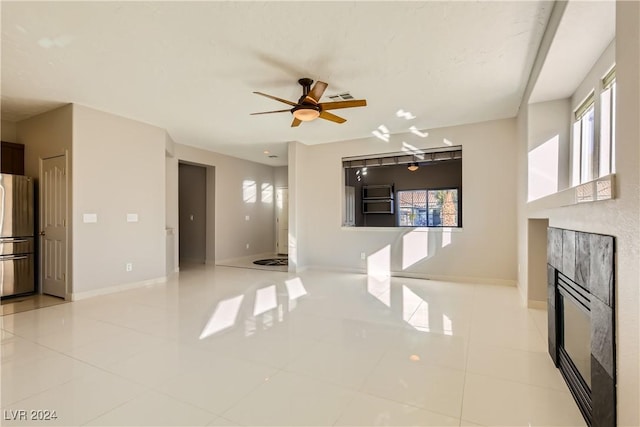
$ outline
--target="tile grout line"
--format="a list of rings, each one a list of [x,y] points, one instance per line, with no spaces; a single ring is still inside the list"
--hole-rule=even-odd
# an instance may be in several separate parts
[[[474,318],[476,315],[476,303],[474,303],[471,318],[468,326],[468,330],[466,346],[466,352],[464,373],[462,389],[462,396],[460,406],[460,411],[459,426],[462,426],[463,415],[466,385],[467,376],[468,372],[468,367],[471,350],[472,336],[472,331],[474,322]],[[478,291],[477,285],[474,285],[473,293],[474,301],[476,300],[476,295]]]
[[[390,350],[388,347],[379,357],[375,364],[372,367],[359,386],[354,390],[360,393],[369,394],[363,391],[364,386],[371,375],[380,364],[382,360]],[[335,426],[344,414],[351,404],[355,401],[356,397],[355,392],[353,396],[346,405],[345,404],[332,425]],[[350,387],[344,387],[348,389]]]

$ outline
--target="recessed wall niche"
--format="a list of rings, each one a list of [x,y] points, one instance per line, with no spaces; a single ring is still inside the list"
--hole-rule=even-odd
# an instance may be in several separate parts
[[[344,179],[343,226],[368,227],[462,227],[462,146],[417,150],[366,156],[342,158]]]

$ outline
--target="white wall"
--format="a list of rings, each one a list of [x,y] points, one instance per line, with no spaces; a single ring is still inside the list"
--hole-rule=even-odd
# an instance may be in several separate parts
[[[288,245],[289,271],[295,271],[300,267],[305,265],[305,262],[299,259],[298,242],[305,239],[301,225],[301,218],[304,206],[301,203],[300,190],[303,186],[302,180],[304,176],[299,165],[304,165],[303,154],[308,147],[298,142],[293,141],[288,144],[288,195],[289,199],[288,232]]]
[[[179,219],[178,206],[178,161],[174,154],[175,147],[175,143],[167,132],[166,137],[165,160],[165,189],[166,209],[165,213],[166,229],[166,271],[168,275],[178,271],[179,267],[178,257],[179,251],[178,217]]]
[[[216,168],[213,184],[215,193],[215,239],[208,232],[208,245],[215,243],[214,254],[207,246],[207,262],[217,262],[262,253],[272,252],[274,245],[274,196],[270,201],[262,200],[262,184],[274,185],[273,167],[244,160],[180,144],[175,144],[175,155],[178,160]],[[245,181],[255,182],[256,186],[255,201],[244,200],[243,185]],[[208,190],[213,186],[208,180]],[[245,248],[248,242],[249,249]],[[208,205],[208,211],[212,211]],[[249,216],[248,222],[245,217]]]
[[[72,105],[70,104],[38,115],[21,121],[17,123],[17,142],[25,144],[25,174],[29,176],[38,177],[39,171],[39,160],[42,158],[52,157],[65,154],[65,151],[71,151],[72,145]]]
[[[16,142],[25,144],[25,174],[36,178],[36,185],[40,180],[40,159],[68,154],[67,164],[72,165],[72,141],[73,137],[72,120],[73,111],[72,105],[69,104],[21,121],[16,124]],[[70,293],[73,283],[73,216],[69,207],[69,216],[67,226],[67,293]],[[67,200],[70,208],[74,203],[74,196],[72,192],[72,186],[74,178],[73,167],[67,170],[68,185]]]
[[[74,278],[73,290],[74,298],[102,292],[113,286],[133,285],[150,281],[162,280],[166,275],[165,224],[165,155],[166,135],[163,129],[74,104],[73,109],[73,163],[74,177],[73,184],[74,204],[73,208],[74,228],[73,238]],[[83,223],[84,213],[95,213],[98,217],[98,223]],[[139,218],[139,222],[126,222],[127,213],[136,213]],[[132,272],[125,272],[125,263],[133,263]]]
[[[570,155],[571,141],[570,136],[571,103],[569,99],[561,99],[552,101],[532,104],[528,105],[528,151],[530,152],[551,140],[557,137],[558,143],[558,149],[555,159],[548,159],[548,161],[557,161],[558,167],[556,178],[556,187],[554,192],[570,187],[570,171],[568,167],[570,163]]]
[[[390,253],[390,268],[393,273],[423,277],[438,277],[462,280],[496,280],[514,284],[516,278],[516,123],[514,118],[494,121],[429,130],[429,136],[423,139],[411,134],[393,135],[390,143],[371,138],[310,146],[297,145],[296,183],[298,234],[298,261],[300,267],[322,267],[366,271],[368,262],[361,260],[360,253],[365,252],[368,257],[388,246]],[[446,233],[441,230],[415,231],[405,228],[353,228],[341,226],[343,189],[342,157],[401,151],[403,141],[419,148],[443,147],[445,140],[463,147],[462,229]]]
[[[13,122],[2,120],[0,126],[1,140],[4,141],[17,143],[17,124]]]
[[[282,187],[286,188],[288,185],[288,166],[282,166],[280,167],[274,167],[274,186],[277,188],[282,188]]]
[[[572,111],[575,111],[591,92],[595,89],[597,95],[601,88],[600,82],[605,75],[610,70],[612,65],[616,63],[617,52],[616,45],[616,40],[613,40],[603,52],[591,69],[586,71],[585,77],[576,90],[571,98],[572,106]],[[595,117],[600,117],[597,113]]]
[[[520,210],[519,224],[526,223],[527,218],[549,218],[549,226],[589,232],[616,236],[616,304],[618,425],[631,426],[640,425],[640,410],[637,403],[640,399],[640,226],[640,175],[638,171],[640,163],[640,125],[638,121],[640,114],[640,2],[617,1],[616,6],[616,32],[615,55],[617,88],[616,161],[616,199],[570,206],[546,208],[542,210],[534,209],[535,203]],[[588,73],[572,98],[572,108],[576,107],[592,88],[598,88],[600,80],[614,60],[610,47]],[[519,182],[526,181],[526,164],[523,160],[528,142],[526,138],[522,139],[522,127],[528,125],[522,115],[527,113],[527,108],[522,108],[519,114]],[[525,234],[520,231],[520,249],[519,264],[526,264],[528,257],[526,249],[529,245]],[[527,275],[520,273],[522,293],[529,296],[533,294],[532,284],[526,282]]]

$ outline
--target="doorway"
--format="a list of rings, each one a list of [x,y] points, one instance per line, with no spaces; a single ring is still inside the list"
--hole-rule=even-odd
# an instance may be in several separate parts
[[[67,242],[68,238],[67,229],[67,195],[68,189],[67,154],[40,160],[40,185],[39,189],[40,209],[39,215],[40,261],[40,288],[42,293],[59,297],[66,298],[67,290],[67,256]]]
[[[279,255],[288,255],[288,188],[277,188],[276,191],[276,253]]]
[[[179,229],[179,261],[181,269],[184,263],[192,263],[205,264],[207,256],[207,171],[205,167],[189,164],[179,163],[178,179]]]

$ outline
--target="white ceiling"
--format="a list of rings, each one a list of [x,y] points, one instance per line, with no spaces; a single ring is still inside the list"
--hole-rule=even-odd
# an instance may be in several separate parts
[[[532,103],[540,102],[571,97],[590,70],[615,37],[616,4],[614,0],[603,1],[570,1],[567,5],[533,90],[528,101]]]
[[[174,141],[273,165],[286,164],[286,141],[314,144],[366,137],[383,123],[392,133],[407,131],[410,125],[422,129],[515,116],[553,3],[543,1],[413,2],[2,2],[2,119],[17,121],[66,103],[73,102],[166,128]],[[334,111],[348,120],[342,125],[319,119],[292,129],[290,113],[254,116],[248,113],[287,108],[284,104],[252,94],[255,90],[296,101],[302,91],[296,80],[303,76],[330,83],[324,96],[349,91],[355,98],[367,98],[368,107]],[[400,108],[417,116],[409,121],[395,115]],[[275,160],[266,157],[264,149],[281,156]]]

